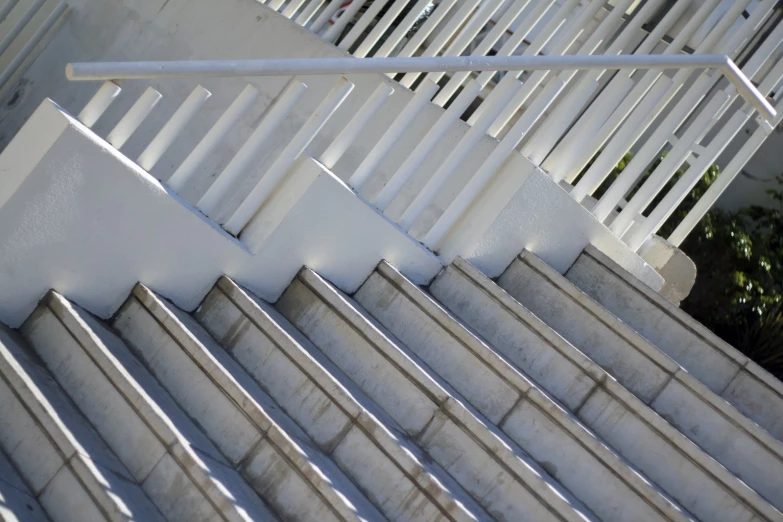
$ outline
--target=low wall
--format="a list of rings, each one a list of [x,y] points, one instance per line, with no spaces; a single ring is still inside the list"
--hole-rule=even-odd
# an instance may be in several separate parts
[[[99,316],[108,317],[118,308],[138,280],[187,309],[194,309],[220,275],[227,274],[268,300],[274,301],[304,264],[310,266],[347,293],[355,290],[382,259],[387,259],[414,280],[424,285],[442,268],[434,256],[359,199],[345,185],[311,159],[302,159],[289,174],[290,179],[306,180],[296,199],[268,236],[258,244],[255,255],[247,245],[228,234],[50,101],[43,102],[20,133],[0,155],[0,191],[4,201],[0,209],[0,321],[17,327],[51,287]],[[48,139],[34,139],[48,133]]]

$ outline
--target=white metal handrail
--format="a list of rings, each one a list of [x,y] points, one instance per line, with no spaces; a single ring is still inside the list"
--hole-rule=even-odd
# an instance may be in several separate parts
[[[774,121],[777,112],[766,99],[728,56],[719,54],[696,55],[587,55],[463,57],[457,56],[370,58],[265,59],[257,60],[206,60],[139,62],[111,62],[71,63],[66,66],[66,76],[73,81],[203,77],[239,77],[307,75],[337,75],[367,73],[440,72],[481,71],[534,71],[653,69],[717,69],[735,86],[740,95],[767,121]]]

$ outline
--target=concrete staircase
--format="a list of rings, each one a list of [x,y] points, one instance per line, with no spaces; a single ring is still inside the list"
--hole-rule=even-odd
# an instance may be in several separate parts
[[[768,396],[739,386],[740,376],[754,371],[746,362],[729,387],[718,391],[705,366],[679,355],[690,339],[674,328],[686,319],[667,309],[657,330],[671,332],[667,341],[656,340],[624,316],[620,296],[652,311],[664,305],[590,248],[564,277],[526,251],[494,282],[461,258],[447,268],[424,290],[383,261],[353,296],[346,295],[309,268],[302,269],[275,305],[264,302],[228,278],[222,276],[191,315],[139,283],[112,319],[103,322],[52,290],[19,330],[0,329],[0,496],[0,512],[7,520],[456,520],[613,520],[783,521],[783,444],[771,420],[774,403],[755,416],[753,406]],[[758,390],[777,394],[781,384],[759,370]],[[736,350],[720,345],[721,353],[739,360]],[[702,332],[691,325],[690,336]]]

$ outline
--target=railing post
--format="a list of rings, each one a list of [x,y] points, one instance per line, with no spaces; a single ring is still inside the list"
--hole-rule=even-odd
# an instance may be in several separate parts
[[[110,81],[105,81],[96,93],[88,102],[76,118],[87,127],[91,129],[97,121],[121,92],[121,88],[115,83]]]
[[[128,111],[109,133],[106,140],[117,149],[121,149],[126,142],[151,112],[163,96],[152,87],[148,87],[145,91]]]
[[[294,76],[289,82],[273,104],[268,110],[263,119],[237,153],[219,175],[198,202],[196,206],[207,215],[214,214],[220,202],[237,183],[242,174],[246,173],[251,164],[257,157],[262,146],[305,93],[307,86]]]
[[[358,136],[373,116],[394,92],[392,87],[382,82],[338,135],[334,139],[324,152],[320,156],[318,161],[331,170]]]
[[[425,82],[381,137],[349,179],[348,183],[354,190],[358,191],[374,172],[377,166],[401,137],[410,124],[430,100],[437,90],[438,86],[432,82]]]
[[[192,176],[195,171],[212,153],[218,145],[235,126],[240,119],[258,98],[260,92],[249,83],[234,101],[180,165],[167,181],[167,185],[176,191],[181,191]]]
[[[211,93],[199,84],[191,93],[139,156],[136,162],[149,173],[187,125],[204,106]]]
[[[455,100],[428,131],[421,141],[400,166],[383,188],[371,201],[379,210],[384,211],[391,202],[415,173],[428,154],[430,154],[446,133],[465,111],[475,99],[481,89],[477,82],[471,81],[463,89]]]
[[[435,198],[437,194],[452,176],[462,162],[480,140],[486,136],[486,132],[490,124],[505,105],[521,87],[521,83],[517,82],[505,87],[495,98],[479,120],[471,127],[441,165],[431,177],[402,215],[399,221],[400,226],[408,231],[416,220]],[[479,89],[478,83],[473,81],[468,85],[473,85],[475,89]]]
[[[260,208],[293,164],[332,115],[342,103],[355,86],[346,79],[342,77],[283,150],[278,157],[224,225],[225,229],[234,235],[238,235]]]

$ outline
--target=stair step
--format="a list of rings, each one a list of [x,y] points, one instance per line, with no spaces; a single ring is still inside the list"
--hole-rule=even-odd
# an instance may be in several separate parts
[[[0,445],[21,475],[27,486],[54,521],[165,521],[127,470],[112,453],[51,377],[25,348],[21,339],[5,327],[0,328]]]
[[[252,295],[227,278],[222,277],[194,314],[196,318],[267,392],[287,414],[303,428],[315,443],[337,463],[384,513],[390,520],[434,520],[440,518],[465,522],[486,516],[456,484],[451,483],[445,473],[426,461],[415,446],[406,441],[406,435],[375,405],[345,379],[339,379],[340,372],[299,332],[271,306]]]
[[[687,314],[635,278],[598,250],[589,246],[567,273],[566,277],[581,290],[651,342],[709,388],[767,431],[779,441],[783,441],[783,383],[711,332]]]
[[[389,337],[351,301],[314,272],[304,268],[276,304],[277,308],[356,384],[407,432],[430,457],[442,466],[497,520],[588,520],[596,518],[581,503],[565,491],[509,439],[471,408],[448,386],[435,380],[409,350]]]
[[[708,453],[779,509],[783,508],[783,444],[706,387],[654,346],[530,252],[524,252],[499,278],[498,283],[503,289],[589,357],[607,370],[614,378]]]
[[[275,404],[259,386],[209,335],[193,318],[139,283],[113,320],[113,325],[125,341],[133,347],[142,361],[169,391],[190,416],[196,420],[221,451],[270,505],[285,519],[336,521],[380,520],[384,517],[369,503],[352,483]]]
[[[55,292],[49,292],[38,310],[23,326],[22,331],[58,382],[137,480],[168,521],[222,520],[229,521],[276,520],[217,450],[175,404],[171,398],[133,356],[124,343],[96,319]]]
[[[512,367],[414,284],[387,263],[383,261],[353,297],[356,301],[406,346],[532,457],[551,475],[592,510],[601,520],[689,520],[688,515],[660,492],[599,439],[593,433],[536,385]]]
[[[18,472],[5,454],[0,450],[0,520],[7,522],[50,522],[49,518]]]
[[[437,277],[430,287],[430,292],[452,313],[476,331],[487,343],[561,402],[600,437],[665,491],[679,504],[701,520],[730,521],[754,519],[783,520],[783,515],[760,496],[663,419],[598,366],[466,261],[458,259]]]

